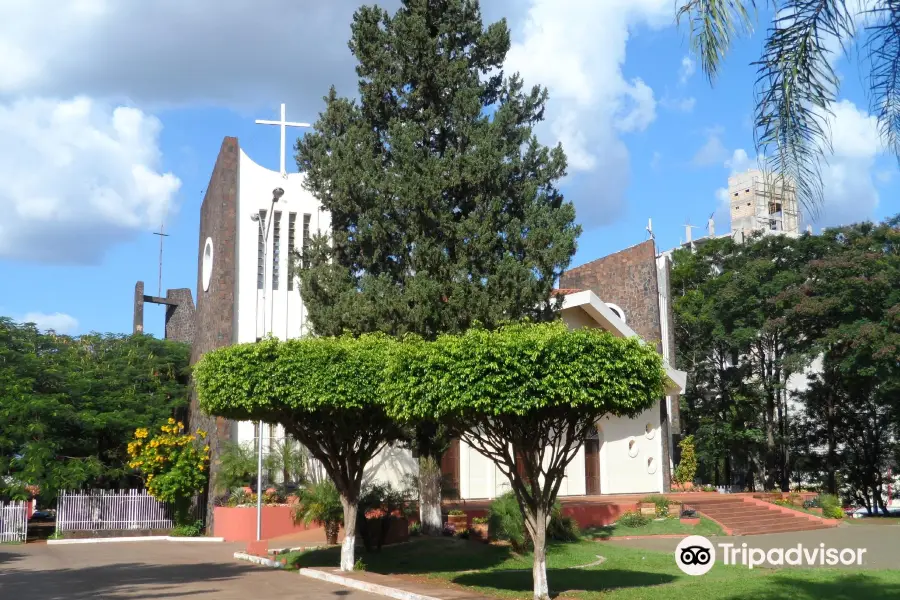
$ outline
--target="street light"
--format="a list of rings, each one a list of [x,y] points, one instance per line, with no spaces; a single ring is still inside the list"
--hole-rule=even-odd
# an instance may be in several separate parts
[[[272,193],[272,200],[266,218],[262,219],[259,213],[254,213],[250,215],[251,220],[258,223],[260,231],[263,237],[263,274],[262,289],[264,330],[266,323],[266,315],[265,311],[266,305],[267,265],[267,241],[271,222],[274,215],[273,211],[275,203],[283,197],[285,191],[281,188],[275,188]],[[261,541],[261,518],[262,496],[262,447],[263,433],[261,421],[257,421],[258,442],[257,473],[257,523],[256,540]],[[255,314],[255,330],[258,331],[258,302],[257,304],[257,314]],[[261,221],[265,219],[265,225]],[[271,326],[268,331],[271,333]]]

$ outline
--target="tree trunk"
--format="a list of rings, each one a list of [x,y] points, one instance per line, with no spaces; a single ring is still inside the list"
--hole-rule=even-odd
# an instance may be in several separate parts
[[[837,484],[836,480],[837,460],[836,450],[837,446],[835,428],[836,413],[834,392],[827,392],[827,453],[826,458],[827,484],[827,489],[830,494],[837,494]]]
[[[442,474],[440,465],[435,458],[422,456],[419,460],[419,505],[420,519],[423,535],[441,536],[442,530],[441,505],[441,488]]]
[[[345,538],[342,545],[341,552],[340,571],[353,571],[355,562],[356,521],[357,521],[358,504],[356,500],[350,501],[346,496],[342,494],[341,501],[343,509]]]
[[[767,395],[766,418],[766,461],[765,486],[766,492],[775,488],[776,454],[775,429],[775,401],[770,391]]]
[[[533,558],[533,583],[534,589],[533,596],[534,600],[550,600],[546,561],[546,535],[550,510],[539,507],[534,515],[526,515],[526,526],[532,538],[534,547]]]

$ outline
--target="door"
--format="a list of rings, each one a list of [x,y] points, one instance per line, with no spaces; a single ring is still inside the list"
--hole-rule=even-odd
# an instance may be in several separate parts
[[[595,432],[592,436],[585,440],[584,444],[585,452],[585,469],[586,491],[587,495],[600,495],[599,438]]]

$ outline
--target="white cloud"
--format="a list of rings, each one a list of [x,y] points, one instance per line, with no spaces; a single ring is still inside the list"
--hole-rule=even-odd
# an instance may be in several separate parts
[[[624,205],[624,194],[630,178],[630,156],[620,135],[645,130],[656,117],[656,102],[652,89],[640,79],[627,79],[622,71],[626,56],[626,47],[632,30],[638,27],[661,27],[671,24],[672,6],[670,0],[531,0],[524,21],[512,25],[513,42],[506,64],[507,72],[519,71],[528,85],[539,84],[546,86],[550,93],[546,123],[537,130],[544,142],[561,141],[569,159],[569,176],[566,188],[567,196],[575,201],[579,221],[588,227],[613,221],[620,215]],[[507,6],[519,5],[510,1]]]
[[[157,140],[161,125],[157,119],[133,108],[119,107],[112,109],[84,97],[71,100],[25,99],[0,105],[0,215],[0,258],[75,264],[97,263],[111,244],[130,238],[136,231],[159,226],[169,210],[181,182],[171,173],[158,172],[160,157]]]
[[[703,146],[697,151],[692,159],[692,163],[696,166],[707,166],[719,164],[728,159],[729,153],[721,139],[723,131],[720,127],[711,128],[706,132],[707,138]]]
[[[39,329],[44,330],[52,329],[59,334],[69,334],[74,332],[78,326],[78,320],[68,314],[57,312],[53,313],[29,312],[20,319],[15,319],[19,322],[24,323],[34,323]]]
[[[679,81],[683,86],[695,72],[696,68],[695,61],[688,56],[682,57],[679,73]]]
[[[363,0],[331,0],[327,2],[298,2],[294,0],[262,0],[252,3],[211,0],[155,0],[151,2],[123,2],[119,0],[30,0],[26,2],[0,2],[0,97],[24,94],[64,98],[80,95],[119,99],[152,111],[157,106],[204,104],[246,108],[289,102],[298,119],[314,119],[331,84],[336,84],[341,94],[354,94],[356,79],[352,57],[347,47],[352,13]],[[396,0],[381,3],[391,10],[400,3]]]
[[[725,167],[730,170],[730,174],[732,175],[746,171],[757,167],[757,159],[750,159],[747,153],[744,149],[739,148],[734,151],[730,159],[727,159],[724,163]]]
[[[660,106],[669,110],[687,113],[692,112],[696,104],[696,100],[694,97],[674,98],[665,95],[660,101]]]
[[[211,0],[156,0],[152,2],[30,0],[0,3],[0,102],[21,97],[69,98],[79,95],[125,103],[154,113],[159,107],[214,105],[254,112],[286,102],[292,118],[312,121],[323,107],[322,97],[333,83],[341,95],[355,95],[357,78],[348,45],[352,12],[365,0],[335,0],[317,3],[292,0],[259,0],[248,10],[246,3]],[[590,226],[614,220],[623,207],[631,160],[621,136],[644,130],[657,116],[653,90],[640,79],[623,76],[627,43],[634,28],[665,27],[672,25],[672,0],[508,0],[481,2],[486,24],[505,16],[510,20],[513,42],[506,71],[520,70],[527,83],[549,87],[548,121],[537,130],[544,143],[562,142],[569,157],[569,176],[564,190],[577,204],[579,221]],[[380,3],[391,12],[399,5],[399,0]]]

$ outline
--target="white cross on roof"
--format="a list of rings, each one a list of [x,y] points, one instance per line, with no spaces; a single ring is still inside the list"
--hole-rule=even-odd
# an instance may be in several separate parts
[[[285,104],[281,103],[281,117],[279,121],[265,120],[255,120],[256,124],[276,125],[280,126],[281,137],[280,152],[280,172],[284,178],[287,174],[285,164],[285,153],[286,127],[290,126],[295,127],[311,127],[311,124],[298,122],[287,122],[285,115],[286,111]]]

